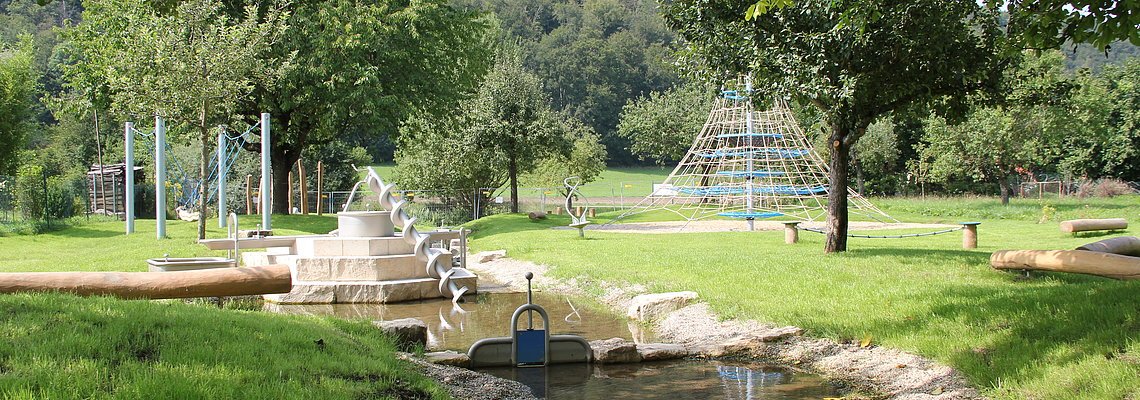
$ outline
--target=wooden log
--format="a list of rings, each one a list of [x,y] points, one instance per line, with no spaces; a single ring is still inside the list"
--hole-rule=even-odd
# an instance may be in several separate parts
[[[297,164],[298,174],[300,178],[299,182],[300,200],[300,210],[302,215],[308,215],[309,213],[308,193],[307,178],[306,172],[303,163],[303,159],[298,159]]]
[[[543,211],[533,211],[528,213],[528,218],[531,220],[539,220],[546,219],[546,213]]]
[[[794,244],[798,242],[798,224],[801,222],[795,221],[791,222],[784,222],[785,244]]]
[[[210,297],[286,293],[292,288],[290,270],[287,265],[270,265],[258,267],[226,268],[172,272],[55,272],[33,273],[0,273],[0,293],[37,292],[65,292],[84,296],[107,295],[128,299],[156,299]]]
[[[1076,250],[1082,250],[1131,256],[1140,256],[1140,238],[1129,236],[1112,238],[1087,244],[1076,248]]]
[[[1121,218],[1114,218],[1110,219],[1082,219],[1063,221],[1059,224],[1062,232],[1073,233],[1077,232],[1101,230],[1118,230],[1127,229],[1128,225],[1126,220]]]
[[[1124,280],[1133,280],[1140,279],[1140,258],[1107,253],[1096,252],[1081,250],[1005,250],[994,252],[990,258],[991,266],[996,269],[1027,269],[1095,275]]]

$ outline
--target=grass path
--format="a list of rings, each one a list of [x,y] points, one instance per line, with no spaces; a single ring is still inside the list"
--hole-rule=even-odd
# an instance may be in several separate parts
[[[790,247],[782,243],[782,232],[742,232],[640,235],[590,232],[585,240],[577,240],[575,231],[546,229],[568,222],[558,217],[536,224],[520,216],[496,216],[472,223],[477,238],[472,245],[475,250],[506,249],[510,256],[555,266],[551,273],[565,278],[583,276],[598,280],[646,284],[655,291],[695,290],[725,317],[754,319],[804,327],[810,334],[848,342],[869,336],[877,344],[913,351],[958,368],[986,393],[998,398],[1140,398],[1140,281],[1124,282],[1088,276],[1034,273],[1031,279],[990,269],[987,258],[994,249],[1070,249],[1099,237],[1075,237],[1058,231],[1057,219],[1119,216],[1138,221],[1140,206],[1135,197],[1087,202],[1060,199],[1049,205],[1053,220],[1038,225],[1044,207],[1034,199],[1003,208],[991,199],[880,200],[879,205],[903,221],[938,223],[981,220],[979,250],[961,250],[959,233],[901,240],[851,239],[848,253],[823,255],[823,235],[801,233],[802,243]]]

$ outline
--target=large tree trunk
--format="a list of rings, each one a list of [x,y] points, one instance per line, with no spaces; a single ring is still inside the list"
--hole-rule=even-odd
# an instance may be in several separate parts
[[[198,209],[197,236],[198,240],[205,239],[205,222],[208,217],[207,210],[207,188],[209,183],[206,179],[210,156],[210,139],[209,130],[206,124],[208,111],[206,102],[203,100],[200,105],[199,126],[201,145],[198,193]]]
[[[287,193],[289,189],[289,181],[288,176],[293,166],[297,161],[299,152],[289,151],[286,149],[271,148],[272,199],[273,206],[271,212],[279,214],[289,214]]]
[[[833,131],[831,135],[831,158],[829,162],[829,183],[828,198],[827,235],[825,245],[825,253],[843,252],[847,250],[848,216],[848,199],[847,195],[848,181],[848,170],[850,155],[850,145],[842,139],[851,134],[840,127],[833,125]]]
[[[518,171],[517,158],[512,154],[509,158],[508,172],[510,185],[511,199],[511,213],[519,213],[518,183],[517,180]]]
[[[1003,176],[999,178],[999,187],[1001,200],[1001,204],[1006,207],[1009,203],[1012,189],[1010,182],[1012,177],[1008,176]]]

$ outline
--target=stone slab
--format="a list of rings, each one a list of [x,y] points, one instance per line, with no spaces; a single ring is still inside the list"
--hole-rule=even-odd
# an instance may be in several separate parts
[[[334,257],[305,257],[297,256],[279,257],[278,261],[293,267],[294,279],[300,281],[372,281],[395,280],[417,278],[427,278],[428,274],[425,267],[412,255],[399,255],[395,256]]]
[[[627,316],[633,320],[648,323],[661,318],[670,313],[684,307],[697,298],[699,294],[689,291],[680,292],[662,293],[640,295],[633,298],[627,311]]]
[[[405,318],[385,321],[380,320],[371,322],[383,332],[395,338],[398,346],[403,350],[409,350],[418,347],[422,348],[426,346],[428,335],[427,325],[424,321],[414,318]]]
[[[293,287],[290,293],[278,295],[268,295],[264,297],[267,301],[284,304],[368,303],[389,303],[446,297],[439,292],[437,279],[422,278],[384,281],[294,281]],[[460,286],[468,286],[470,295],[476,293],[477,277],[471,276],[453,280]]]
[[[294,245],[294,253],[301,256],[375,256],[409,254],[413,253],[413,248],[400,237],[394,236],[390,237],[358,238],[323,237],[317,238],[298,238]]]

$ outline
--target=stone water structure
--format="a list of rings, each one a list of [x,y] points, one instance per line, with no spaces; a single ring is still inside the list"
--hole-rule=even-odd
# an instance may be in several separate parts
[[[405,212],[406,201],[397,199],[393,194],[394,185],[384,183],[373,169],[368,168],[367,178],[362,183],[379,196],[379,203],[386,211],[342,212],[338,214],[338,229],[334,234],[296,237],[290,247],[267,248],[265,252],[246,252],[241,255],[245,265],[286,264],[292,271],[293,287],[289,293],[264,296],[267,301],[288,304],[351,303],[388,303],[436,298],[451,298],[453,302],[460,302],[463,295],[476,292],[477,276],[466,269],[454,266],[457,249],[448,249],[454,232],[419,232],[415,226],[415,219]]]

